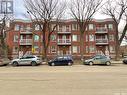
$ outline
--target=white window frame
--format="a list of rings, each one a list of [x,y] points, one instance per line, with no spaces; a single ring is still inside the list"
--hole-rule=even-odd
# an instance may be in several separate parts
[[[77,42],[78,40],[78,35],[72,35],[72,41]]]
[[[115,53],[115,46],[110,45],[110,51],[111,53]]]
[[[113,34],[111,35],[109,35],[109,41],[115,41],[115,38]]]
[[[18,35],[14,35],[13,43],[14,42],[18,42],[19,38],[19,36]],[[16,37],[17,37],[17,38],[16,39]]]
[[[73,53],[78,53],[78,46],[73,46],[72,49]]]
[[[56,35],[52,34],[54,35],[51,35],[51,42],[56,42]]]
[[[88,25],[89,29],[89,30],[93,30],[94,28],[94,24],[90,24]]]
[[[15,25],[15,29],[13,30],[18,31],[20,30],[20,26],[21,25],[17,24]]]
[[[50,47],[51,51],[51,53],[56,53],[57,49],[56,50],[56,45],[55,47],[54,45]]]
[[[95,37],[92,33],[90,36],[89,34],[89,41],[95,41]]]
[[[34,38],[34,42],[38,42],[40,38],[40,36],[38,35],[34,35]],[[35,37],[39,37],[37,38],[35,38]]]
[[[78,30],[78,24],[72,24],[72,30]]]
[[[38,31],[40,30],[40,26],[37,24],[35,24],[35,30]]]
[[[108,29],[113,30],[113,24],[108,24]]]
[[[95,46],[94,45],[90,45],[89,48],[89,52],[91,53],[95,53]]]

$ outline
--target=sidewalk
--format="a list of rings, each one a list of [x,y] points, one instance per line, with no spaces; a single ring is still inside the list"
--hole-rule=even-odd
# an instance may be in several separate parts
[[[120,61],[111,60],[111,63],[114,64],[122,64],[123,63],[121,59]]]

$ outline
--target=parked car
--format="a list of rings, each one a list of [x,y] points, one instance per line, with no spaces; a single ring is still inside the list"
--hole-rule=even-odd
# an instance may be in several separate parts
[[[11,64],[12,66],[25,65],[30,65],[35,66],[40,64],[41,63],[41,59],[39,57],[32,55],[25,55],[27,56],[23,56],[23,57],[12,60]]]
[[[127,57],[123,59],[123,63],[126,64],[127,64]]]
[[[52,60],[51,59],[48,63],[48,65],[53,66],[63,65],[67,65],[71,66],[73,64],[73,60],[71,56],[60,56],[62,57],[57,57]]]
[[[11,61],[7,58],[1,57],[0,58],[0,66],[8,65]]]
[[[111,65],[111,63],[110,58],[104,55],[96,55],[92,57],[91,58],[86,60],[83,62],[85,66],[85,64],[93,65],[96,64],[100,64]]]

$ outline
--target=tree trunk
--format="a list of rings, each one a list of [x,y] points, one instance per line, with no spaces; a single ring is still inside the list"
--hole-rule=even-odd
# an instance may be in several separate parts
[[[81,48],[81,52],[80,50],[81,54],[81,60],[85,59],[84,58],[84,36],[82,32],[80,36]]]
[[[119,52],[120,54],[119,50],[120,46],[119,37],[118,31],[118,27],[116,28],[116,32],[115,43],[116,41],[115,52],[116,54],[115,59],[116,61],[119,60],[120,57]]]
[[[1,41],[3,54],[2,54],[6,59],[7,57],[7,46],[6,46],[4,38],[2,38]]]

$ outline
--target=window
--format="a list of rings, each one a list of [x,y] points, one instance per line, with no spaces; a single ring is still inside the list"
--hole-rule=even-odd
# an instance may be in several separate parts
[[[19,36],[18,35],[14,35],[14,42],[18,42]]]
[[[24,30],[24,26],[22,25],[21,24],[20,30],[23,31]]]
[[[39,46],[34,46],[34,51],[33,49],[34,53],[39,53]]]
[[[73,46],[73,53],[78,53],[78,47],[77,46]]]
[[[58,25],[58,31],[62,32],[62,25]]]
[[[56,46],[51,46],[51,53],[56,53]]]
[[[111,30],[113,30],[113,24],[108,24],[108,28]]]
[[[56,35],[51,35],[51,41],[56,41]]]
[[[40,30],[40,26],[37,24],[35,24],[35,29],[36,31]]]
[[[109,41],[114,41],[115,40],[114,35],[109,35]]]
[[[86,53],[89,53],[89,48],[90,47],[86,46]]]
[[[13,53],[18,53],[18,48],[19,47],[15,46],[13,48]]]
[[[90,45],[89,47],[89,51],[90,53],[94,53],[95,52],[95,48],[94,45]]]
[[[78,36],[77,35],[73,35],[72,37],[72,41],[77,41],[78,40]]]
[[[56,24],[52,24],[51,27],[53,31],[53,29],[56,30]]]
[[[19,31],[20,29],[20,25],[16,24],[15,27],[15,31]]]
[[[27,25],[26,28],[27,31],[30,31],[31,29],[30,25]]]
[[[115,53],[115,47],[114,46],[110,46],[110,51],[111,53]]]
[[[72,30],[78,30],[78,25],[76,24],[72,24]]]
[[[34,40],[35,42],[39,41],[39,36],[37,35],[34,36]]]
[[[94,25],[93,24],[89,24],[89,30],[93,30],[94,29]]]
[[[68,28],[70,28],[68,24],[66,27],[66,31],[67,31],[71,30]]]
[[[89,35],[89,41],[94,41],[94,35],[92,34],[93,35]]]
[[[88,35],[86,35],[86,43],[88,40]]]

